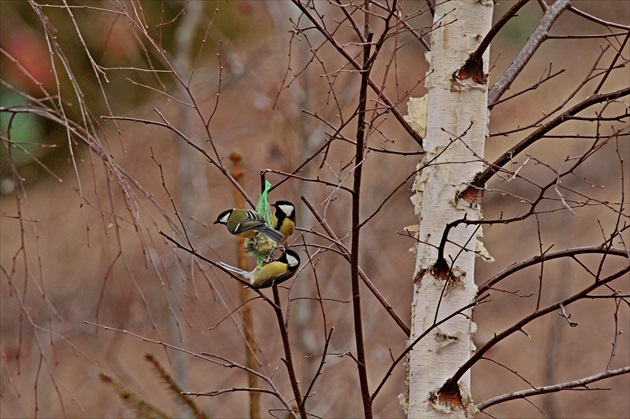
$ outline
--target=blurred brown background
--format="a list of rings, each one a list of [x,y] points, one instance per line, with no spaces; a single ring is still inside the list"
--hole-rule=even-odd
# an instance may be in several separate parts
[[[178,410],[143,355],[152,352],[189,392],[247,386],[245,373],[191,356],[206,351],[244,364],[245,352],[239,314],[222,320],[239,307],[240,284],[203,262],[192,264],[187,253],[173,250],[157,230],[175,237],[179,223],[170,201],[170,193],[196,250],[210,259],[236,264],[236,241],[212,222],[221,211],[234,205],[234,188],[216,167],[167,129],[135,122],[103,120],[101,114],[160,121],[155,109],[214,156],[207,132],[185,93],[167,73],[140,72],[149,58],[157,70],[167,70],[162,59],[120,14],[99,9],[115,10],[118,3],[92,2],[71,10],[79,32],[65,8],[43,7],[94,119],[93,129],[109,162],[53,122],[27,115],[13,121],[12,140],[40,143],[24,145],[48,170],[23,153],[11,155],[24,182],[24,190],[14,181],[4,146],[2,154],[0,323],[2,352],[0,414],[4,417],[134,417],[110,388],[99,380],[100,371],[109,374],[174,416]],[[322,38],[290,33],[300,14],[287,2],[197,2],[199,26],[187,39],[183,25],[193,19],[192,12],[180,14],[185,1],[123,3],[128,8],[140,4],[152,37],[166,50],[165,57],[186,75],[196,66],[190,85],[198,110],[207,118],[214,112],[209,129],[213,143],[229,169],[227,154],[240,149],[245,170],[244,188],[255,201],[259,194],[261,169],[292,172],[333,130],[301,110],[306,110],[336,123],[337,105],[347,113],[357,105],[358,77],[344,72],[334,79],[334,97],[324,73],[337,71],[344,64],[330,47],[321,47],[312,63],[310,49],[320,45]],[[538,320],[491,351],[487,356],[517,371],[535,385],[547,385],[595,374],[606,368],[614,335],[614,301],[588,300],[568,309],[579,326],[573,329],[556,313]],[[362,412],[355,363],[346,353],[354,349],[348,263],[331,251],[315,257],[327,328],[334,327],[328,358],[307,409],[321,417],[357,417]],[[410,180],[362,231],[361,267],[405,321],[409,321],[414,260],[404,228],[417,222],[410,200]],[[590,68],[605,41],[595,39],[547,41],[510,91],[516,92],[538,81],[548,66],[567,69],[562,76],[492,111],[491,133],[529,124],[563,100]],[[503,404],[488,411],[496,417],[544,417],[539,408],[551,417],[629,417],[630,387],[627,375],[592,385],[599,390],[559,393]],[[318,364],[326,333],[312,267],[304,262],[304,269],[282,294],[284,306],[292,296],[289,326],[300,385],[304,392]],[[48,90],[54,93],[56,84],[41,23],[26,1],[0,1],[0,44]],[[540,216],[543,243],[556,249],[598,244],[615,220],[615,212],[589,205],[573,214],[565,210]],[[370,388],[376,387],[407,338],[364,287],[363,310]],[[478,284],[513,262],[539,254],[536,220],[485,228],[485,246],[497,261],[477,266]],[[364,168],[363,217],[367,216],[414,171],[420,157],[370,152]],[[350,195],[325,185],[290,179],[271,192],[271,200],[309,198],[344,242],[349,245]],[[273,310],[259,299],[252,303],[261,364],[288,399],[292,398]],[[534,310],[535,299],[495,292],[490,302],[475,309],[477,346]],[[406,92],[417,98],[425,93],[421,81],[427,71],[423,47],[409,36],[402,36],[391,93],[405,114]],[[542,13],[533,1],[507,26],[492,47],[492,85],[536,26]],[[602,187],[588,191],[601,200],[619,201],[622,173],[614,146],[600,150],[580,174]],[[505,369],[487,360],[472,368],[473,393],[476,401],[530,386]],[[543,304],[550,304],[591,280],[576,263],[563,260],[545,264]],[[335,141],[323,166],[320,156],[299,175],[352,185],[346,166],[352,159],[352,145]],[[235,392],[195,400],[212,417],[246,417],[248,394]],[[418,147],[390,117],[370,137],[370,146],[417,153]],[[403,417],[397,397],[403,390],[404,366],[398,367],[374,403],[376,417]],[[556,169],[567,156],[580,155],[586,145],[578,141],[546,142],[527,151]],[[627,1],[577,1],[575,5],[595,16],[629,25]],[[500,193],[489,193],[482,204],[486,219],[522,212],[523,204]],[[40,90],[4,54],[1,79],[26,94],[40,97]],[[537,291],[539,270],[537,266],[513,276],[504,286],[524,296]],[[602,29],[566,12],[553,28],[556,34]],[[59,76],[68,117],[79,122],[82,117],[70,78]],[[522,133],[488,139],[486,156],[490,161],[523,137]],[[525,182],[497,183],[488,186],[524,196],[535,194]],[[629,364],[628,338],[620,336],[613,368]],[[28,102],[3,84],[2,106],[24,105]],[[530,179],[547,179],[551,173],[531,163],[520,174]],[[106,70],[99,86],[82,43]],[[321,230],[301,205],[298,217],[300,228]],[[628,85],[627,72],[613,75],[605,91]],[[274,397],[262,395],[263,413],[283,407]],[[630,324],[628,307],[622,304],[618,326],[625,332]],[[155,342],[165,342],[188,351],[184,358]],[[413,22],[420,27],[430,27],[430,16],[426,12]],[[628,157],[628,136],[618,141],[619,154]],[[303,240],[325,246],[330,243],[306,233]],[[615,283],[622,293],[630,292],[628,277]],[[500,2],[494,16],[500,16],[513,2]],[[618,259],[605,267],[611,272],[628,262]],[[284,177],[268,172],[267,179],[276,184]],[[418,9],[416,2],[404,5],[409,14]],[[376,80],[388,63],[384,60],[376,69]],[[352,139],[355,122],[342,132]],[[55,69],[62,74],[62,60],[55,58]],[[127,331],[104,330],[87,322]],[[356,41],[340,31],[343,42]],[[3,114],[3,137],[9,123]],[[170,97],[142,85],[169,92]],[[393,57],[393,46],[382,55]]]

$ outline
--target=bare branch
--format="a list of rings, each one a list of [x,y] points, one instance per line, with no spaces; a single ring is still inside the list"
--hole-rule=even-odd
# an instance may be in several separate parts
[[[616,91],[591,96],[571,108],[544,125],[528,136],[498,158],[482,172],[477,175],[472,186],[483,188],[489,179],[502,167],[506,164],[514,157],[542,138],[545,134],[563,123],[571,117],[585,109],[597,104],[614,100],[626,96],[630,94],[630,86]]]
[[[378,290],[361,269],[359,272],[360,277],[364,283],[390,315],[408,337],[410,333],[409,328],[396,312],[393,307],[389,304]],[[309,209],[322,225],[331,240],[340,250],[344,258],[349,261],[350,257],[349,251],[335,235],[328,225],[315,209],[307,198],[303,196],[302,199]]]
[[[361,71],[362,65],[349,53],[342,46],[333,36],[313,15],[300,0],[292,0],[294,3],[302,12],[316,27],[320,32],[330,43],[356,70]],[[396,108],[394,104],[385,94],[372,79],[368,77],[367,82],[370,87],[379,97],[396,118],[401,125],[414,140],[421,146],[422,144],[422,139],[419,135],[407,122],[402,115]]]
[[[533,396],[583,387],[588,390],[587,385],[591,383],[616,376],[630,373],[630,366],[612,370],[607,370],[601,373],[580,379],[564,383],[509,393],[489,399],[477,405],[477,408],[482,411],[494,405],[508,401],[517,399],[521,399]]]
[[[511,265],[507,268],[491,277],[478,287],[478,296],[486,292],[497,283],[506,278],[523,269],[542,262],[559,258],[569,257],[573,258],[578,255],[583,254],[607,254],[624,257],[630,260],[630,250],[611,248],[605,244],[597,246],[592,246],[573,248],[554,252],[550,252],[517,262]]]
[[[491,110],[496,103],[510,86],[546,38],[548,32],[555,21],[565,10],[571,6],[571,0],[557,0],[544,15],[535,31],[529,38],[525,45],[507,69],[495,84],[488,92],[488,106]]]
[[[363,62],[360,87],[356,137],[355,159],[356,165],[354,169],[352,203],[352,228],[350,258],[351,276],[352,298],[354,321],[354,328],[357,357],[357,365],[365,418],[369,419],[373,417],[372,406],[368,384],[366,359],[363,332],[359,279],[360,221],[361,188],[365,147],[367,141],[366,126],[364,122],[366,117],[368,81],[371,69],[370,58],[370,50],[373,34],[370,30],[368,15],[365,15],[365,31],[364,35],[367,41],[363,48]],[[366,0],[364,7],[368,10],[370,0]]]
[[[571,5],[569,8],[570,11],[576,14],[589,20],[607,27],[622,29],[625,31],[630,31],[630,26],[621,24],[614,22],[604,20],[591,15]]]
[[[283,360],[287,368],[295,400],[298,407],[301,419],[307,419],[307,415],[299,388],[298,381],[296,377],[291,351],[287,328],[284,322],[280,299],[278,291],[278,286],[274,283],[272,287],[274,300],[274,309],[280,330],[285,354],[285,359]]]
[[[376,397],[396,366],[402,361],[413,348],[419,342],[436,328],[456,316],[461,315],[465,315],[464,312],[473,307],[479,304],[486,302],[490,295],[486,295],[480,297],[475,301],[439,320],[435,319],[433,323],[419,336],[414,339],[407,347],[392,363],[385,375],[372,395],[372,400]]]
[[[489,47],[491,42],[501,29],[525,4],[529,2],[529,0],[518,0],[491,28],[477,48],[469,57],[464,65],[457,72],[458,77],[462,79],[471,78],[476,82],[485,84],[486,80],[486,76],[483,72],[483,63],[482,58],[484,53]]]
[[[576,301],[583,299],[592,291],[611,282],[620,277],[630,272],[630,265],[623,268],[603,279],[598,278],[595,282],[569,297],[536,311],[520,320],[512,326],[497,334],[480,348],[478,348],[475,354],[463,365],[458,370],[443,386],[450,388],[457,383],[463,374],[467,371],[491,348],[501,341],[518,331],[521,331],[524,326],[532,321],[556,310],[563,306],[567,306]]]

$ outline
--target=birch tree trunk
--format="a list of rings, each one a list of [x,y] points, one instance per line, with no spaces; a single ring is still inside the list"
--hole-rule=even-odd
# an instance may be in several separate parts
[[[428,90],[428,107],[424,147],[426,154],[420,165],[429,163],[416,178],[412,200],[420,220],[414,281],[411,342],[437,322],[472,302],[476,293],[474,276],[477,227],[473,225],[460,224],[448,232],[448,240],[440,253],[440,246],[448,224],[460,219],[475,220],[481,216],[476,197],[466,200],[459,195],[481,169],[488,122],[486,79],[465,79],[455,76],[491,27],[493,4],[491,0],[452,0],[437,3],[431,42],[431,51],[427,57],[431,66],[425,83]],[[471,337],[476,327],[470,318],[472,309],[468,309],[435,329],[417,343],[410,353],[408,369],[408,417],[472,417],[476,411],[470,394],[470,374],[466,373],[455,388],[444,388],[445,382],[470,356],[474,349]],[[488,50],[483,55],[484,75],[487,70]]]

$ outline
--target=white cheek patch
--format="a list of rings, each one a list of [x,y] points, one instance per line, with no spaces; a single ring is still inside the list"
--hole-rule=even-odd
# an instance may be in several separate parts
[[[220,223],[227,223],[228,219],[231,214],[232,213],[228,213],[221,218],[219,220]]]
[[[286,254],[287,258],[288,266],[293,267],[295,267],[299,265],[299,260],[293,256],[289,254]]]
[[[292,214],[294,210],[294,208],[292,205],[280,204],[282,205],[278,205],[278,207],[281,211],[285,213],[287,217],[290,217]]]

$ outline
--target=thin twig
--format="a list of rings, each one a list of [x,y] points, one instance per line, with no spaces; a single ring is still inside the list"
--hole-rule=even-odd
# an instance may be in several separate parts
[[[364,272],[361,269],[358,274],[364,283],[381,304],[403,331],[408,337],[410,334],[410,329],[394,309],[387,301]],[[306,197],[302,196],[301,199],[319,222],[322,226],[328,235],[328,239],[334,243],[340,251],[342,256],[348,261],[350,261],[350,252],[336,236],[330,227],[322,217],[316,210],[311,203]]]

